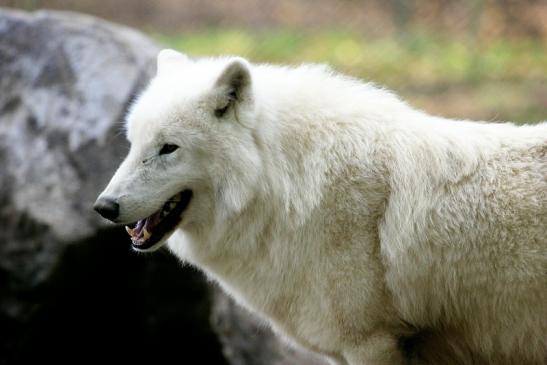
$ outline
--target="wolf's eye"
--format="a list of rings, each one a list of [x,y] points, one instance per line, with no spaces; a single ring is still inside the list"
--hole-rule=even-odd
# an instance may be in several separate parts
[[[179,148],[179,146],[172,144],[164,144],[160,150],[159,153],[160,155],[169,154],[173,152]]]

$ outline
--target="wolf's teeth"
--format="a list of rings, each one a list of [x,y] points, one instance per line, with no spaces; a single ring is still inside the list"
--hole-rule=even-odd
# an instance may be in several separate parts
[[[127,232],[130,236],[134,236],[134,229],[132,229],[128,226],[125,226],[125,228]]]
[[[144,236],[143,234],[144,241],[148,240],[150,238],[151,234],[145,227],[144,229]]]

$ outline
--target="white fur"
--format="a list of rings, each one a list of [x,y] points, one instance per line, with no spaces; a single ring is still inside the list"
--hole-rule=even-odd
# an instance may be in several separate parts
[[[276,331],[295,344],[324,355],[336,364],[543,364],[547,362],[547,123],[526,126],[446,120],[412,109],[388,91],[335,73],[325,66],[305,65],[296,68],[249,64],[245,60],[230,58],[192,60],[169,52],[160,54],[158,75],[131,109],[127,127],[132,150],[103,194],[120,200],[120,222],[134,221],[155,212],[166,199],[183,189],[193,189],[194,195],[181,224],[168,241],[170,250],[183,260],[201,268],[240,303],[268,321]],[[218,79],[234,61],[239,69],[249,73],[251,81],[225,117],[216,118],[213,111],[226,100],[226,88]],[[163,143],[177,143],[181,148],[169,156],[156,156]]]

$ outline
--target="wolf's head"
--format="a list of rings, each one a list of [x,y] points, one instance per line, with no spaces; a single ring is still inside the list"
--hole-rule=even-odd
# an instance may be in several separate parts
[[[127,137],[131,144],[128,155],[97,200],[94,207],[102,216],[114,222],[129,225],[135,224],[134,228],[127,227],[135,249],[143,251],[158,248],[176,228],[182,227],[190,229],[211,224],[241,210],[252,197],[262,167],[254,134],[255,113],[251,67],[247,61],[239,58],[206,59],[195,61],[173,50],[162,50],[158,56],[158,74],[128,112],[126,123]]]

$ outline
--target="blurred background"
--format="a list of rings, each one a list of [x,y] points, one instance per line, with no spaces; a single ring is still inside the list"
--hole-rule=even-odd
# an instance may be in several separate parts
[[[165,250],[148,256],[132,253],[124,230],[101,221],[90,209],[93,201],[128,150],[121,129],[126,108],[154,72],[154,57],[160,47],[171,47],[194,56],[236,54],[257,62],[300,64],[304,62],[328,63],[340,71],[390,88],[416,107],[437,115],[457,118],[533,123],[547,119],[547,2],[543,0],[237,0],[225,1],[203,0],[71,0],[0,0],[0,99],[0,327],[0,364],[23,364],[36,361],[77,362],[118,361],[140,363],[175,361],[182,364],[323,364],[321,360],[293,351],[276,340],[265,326],[240,309],[195,270],[180,263]],[[135,32],[73,13],[41,12],[46,9],[83,13],[132,28]]]
[[[239,54],[258,62],[292,63],[311,62],[329,63],[341,71],[379,83],[400,93],[415,106],[434,113],[454,117],[493,120],[535,121],[546,118],[547,96],[547,2],[543,0],[250,0],[217,1],[213,0],[161,0],[149,1],[127,0],[103,1],[85,0],[0,0],[0,4],[26,9],[49,8],[84,12],[141,29],[162,44],[195,55]]]

